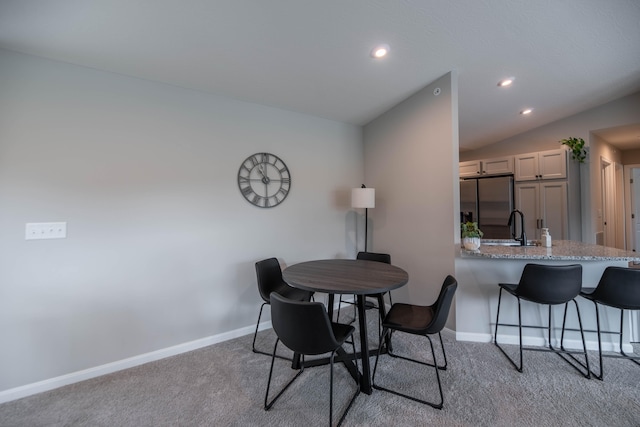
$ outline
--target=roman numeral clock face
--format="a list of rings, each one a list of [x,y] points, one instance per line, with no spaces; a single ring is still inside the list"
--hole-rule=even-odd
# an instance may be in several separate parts
[[[278,205],[284,201],[290,191],[291,181],[290,173],[285,163],[278,157],[269,153],[256,153],[245,160],[241,165],[238,172],[238,185],[241,192],[245,199],[254,205],[261,208],[270,208]]]

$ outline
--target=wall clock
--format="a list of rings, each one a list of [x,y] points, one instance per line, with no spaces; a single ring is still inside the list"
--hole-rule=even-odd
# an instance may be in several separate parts
[[[291,178],[290,173],[286,165],[278,156],[268,153],[257,153],[248,157],[241,165],[238,172],[238,185],[241,192],[245,199],[254,205],[261,208],[269,208],[274,207],[282,203],[289,193],[291,185]]]

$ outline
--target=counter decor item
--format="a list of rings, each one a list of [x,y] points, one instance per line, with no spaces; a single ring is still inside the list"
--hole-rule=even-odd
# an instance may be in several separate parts
[[[461,232],[462,244],[465,249],[470,250],[479,250],[481,243],[481,237],[483,236],[483,232],[478,228],[477,222],[467,222],[465,223],[461,223]]]
[[[570,138],[563,139],[558,142],[569,147],[571,151],[572,158],[580,163],[584,163],[588,152],[584,148],[585,142],[583,138],[568,137]]]
[[[551,236],[548,228],[542,228],[542,233],[540,243],[541,241],[541,246],[548,248],[552,246]]]

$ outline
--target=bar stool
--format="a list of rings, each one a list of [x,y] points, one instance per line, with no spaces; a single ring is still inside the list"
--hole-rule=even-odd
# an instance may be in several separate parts
[[[598,338],[598,350],[599,354],[600,370],[599,374],[591,372],[597,379],[603,380],[603,357],[620,358],[626,358],[639,365],[640,356],[635,356],[628,355],[624,352],[622,347],[624,318],[624,310],[640,310],[640,270],[621,267],[607,267],[603,273],[599,282],[596,288],[586,288],[579,294],[583,297],[590,300],[594,303],[595,308],[597,331],[588,331],[591,332],[597,332]],[[620,327],[619,331],[602,331],[600,325],[599,313],[598,306],[599,304],[620,309]],[[619,348],[620,354],[602,354],[601,333],[619,335]]]
[[[590,378],[589,364],[579,308],[575,298],[580,292],[582,284],[582,265],[555,266],[535,264],[526,264],[518,284],[499,284],[500,288],[494,338],[494,343],[519,372],[523,372],[523,350],[554,352],[587,378]],[[566,350],[563,345],[565,326],[569,301],[573,301],[576,309],[583,347],[583,351],[574,351]],[[522,325],[521,300],[524,300],[548,306],[548,326],[534,325]],[[499,326],[519,327],[519,366],[498,343],[497,339]],[[501,299],[503,290],[517,298],[518,304],[518,324],[499,323]],[[522,341],[522,328],[548,329],[548,348],[532,347],[523,348]],[[565,304],[564,313],[560,349],[554,348],[552,344],[552,328],[551,305]],[[565,357],[564,353],[580,365],[586,368],[586,374]],[[586,367],[572,355],[578,353],[584,355]]]

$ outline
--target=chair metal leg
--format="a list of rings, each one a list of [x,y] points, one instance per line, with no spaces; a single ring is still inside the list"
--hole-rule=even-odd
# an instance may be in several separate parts
[[[518,304],[518,318],[519,338],[519,353],[520,363],[519,367],[516,363],[497,342],[499,319],[500,308],[501,304],[502,288],[500,288],[496,320],[494,339],[494,343],[498,348],[514,367],[518,372],[523,373],[523,360],[522,337],[521,307],[520,299],[516,297]],[[517,325],[505,324],[503,325],[508,326],[515,326]]]
[[[351,398],[349,403],[338,422],[337,426],[340,426],[344,420],[348,412],[352,406],[356,398],[360,393],[360,380],[359,376],[356,380],[356,390]],[[333,366],[331,369],[331,391],[330,389],[331,395],[331,400],[333,395]],[[354,356],[356,353],[355,344],[352,336],[351,341]],[[357,358],[353,358],[356,366],[356,370],[358,370]],[[331,359],[331,363],[333,364],[333,359],[336,351],[333,351]],[[330,424],[333,419],[332,414],[330,418]],[[331,403],[331,409],[332,407],[332,401]]]
[[[269,394],[275,359],[279,356],[276,355],[277,347],[280,341],[281,340],[277,339],[274,347],[264,402],[264,410],[269,411],[274,404],[290,386],[304,371],[304,355],[302,355],[302,362],[301,367],[297,373],[278,393],[270,402],[269,399]],[[337,349],[330,354],[330,394],[329,398],[330,402],[330,412],[329,417],[330,425],[332,425],[333,415],[333,395],[334,363],[335,356]],[[337,424],[337,427],[341,425],[354,402],[356,398],[360,393],[360,382],[358,377],[356,380],[356,390],[351,398],[347,407],[343,412]],[[352,347],[355,355],[355,345],[352,338]],[[357,360],[355,360],[356,368],[357,370]]]
[[[252,345],[252,350],[254,353],[267,355],[271,356],[273,354],[268,352],[267,352],[257,349],[256,349],[255,345],[258,331],[261,317],[263,309],[267,304],[266,302],[261,305],[261,307],[259,313],[258,320],[256,324],[256,328],[254,334]],[[292,359],[291,358],[279,355],[274,356],[276,357],[285,360],[292,361]]]
[[[354,322],[356,320],[357,316],[357,308],[355,303],[353,303],[346,301],[347,304],[349,304],[353,305],[354,309],[354,317],[346,323],[350,324]],[[342,295],[341,293],[339,300],[339,301],[336,318],[336,322],[337,322],[341,321],[339,319],[342,301]]]
[[[599,364],[600,368],[598,373],[592,370],[589,371],[595,378],[599,380],[603,380],[603,359],[601,337],[601,333],[602,333],[600,324],[598,304],[594,300],[593,302],[595,307],[596,323],[596,331],[588,330],[588,332],[596,332],[597,336],[598,344],[598,354]]]
[[[576,308],[583,346],[583,351],[574,351],[566,350],[563,345],[568,305],[568,301],[565,306],[560,344],[560,349],[554,348],[552,342],[552,324],[551,305],[548,305],[548,322],[547,326],[522,325],[521,303],[520,298],[516,297],[518,301],[518,325],[499,323],[499,317],[502,291],[501,287],[499,296],[494,339],[494,343],[516,369],[519,372],[523,373],[523,350],[540,351],[553,352],[557,354],[570,365],[588,379],[590,378],[589,362],[586,349],[586,343],[582,326],[581,318],[577,302],[573,299]],[[498,329],[498,325],[509,326],[518,326],[519,334],[519,366],[506,352],[497,342]],[[548,337],[548,348],[523,348],[522,331],[523,327],[543,329],[547,329]],[[586,373],[583,372],[563,355],[566,354],[579,365],[586,369]],[[574,353],[582,354],[585,358],[584,364],[573,356]]]
[[[594,303],[596,315],[596,331],[591,330],[587,332],[596,332],[598,340],[598,357],[600,366],[599,373],[591,371],[592,376],[602,381],[604,377],[603,366],[603,361],[605,357],[610,358],[622,358],[627,359],[636,364],[639,365],[640,356],[633,356],[625,353],[622,346],[623,342],[624,316],[624,309],[620,309],[620,327],[619,331],[602,331],[601,329],[598,303],[595,301],[591,301]],[[602,351],[601,334],[605,334],[603,333],[617,335],[619,338],[619,347],[620,355],[604,355]]]
[[[640,365],[638,361],[640,358],[639,356],[634,356],[628,355],[624,352],[622,346],[623,332],[623,328],[624,320],[623,322],[624,314],[624,309],[621,309],[620,324],[620,338],[619,342],[620,352],[624,358],[626,358],[631,361],[637,365]]]
[[[256,328],[254,334],[252,346],[252,350],[254,353],[258,353],[267,355],[271,355],[272,354],[261,350],[257,350],[255,346],[258,330],[262,313],[264,307],[267,303],[266,302],[261,305],[258,318],[256,325]]]
[[[290,380],[270,402],[268,402],[268,399],[274,364],[276,357],[276,352],[278,344],[280,340],[277,339],[274,347],[268,381],[266,392],[265,394],[264,407],[267,411],[271,408],[276,401],[301,374],[304,370],[304,355],[302,355],[302,364],[300,369],[296,375]]]
[[[434,363],[429,363],[429,362],[420,361],[408,358],[404,356],[394,353],[392,349],[388,349],[387,354],[394,358],[397,358],[415,362],[427,366],[434,367],[435,362],[435,366],[440,370],[447,370],[448,363],[444,346],[440,331],[438,334],[439,338],[441,345],[441,347],[444,363],[443,365],[437,365],[437,361],[435,357],[434,358]],[[388,336],[390,337],[393,331],[389,330]]]
[[[333,415],[333,377],[334,359],[335,351],[331,352],[330,361],[330,406],[329,423],[330,427],[332,425]]]
[[[576,309],[583,347],[583,352],[566,350],[563,345],[564,341],[564,334],[566,326],[566,320],[568,308],[568,301],[565,305],[560,345],[560,350],[553,347],[551,343],[551,335],[549,338],[549,348],[557,354],[571,366],[588,379],[591,379],[591,373],[589,365],[589,361],[586,348],[586,342],[584,336],[584,331],[582,326],[581,317],[578,305],[574,298],[572,300],[576,308]],[[586,373],[583,372],[563,355],[565,354],[580,366],[586,370]],[[585,357],[585,363],[583,363],[572,355],[580,353]],[[551,321],[551,306],[549,306],[549,318]]]
[[[436,409],[442,409],[444,401],[441,380],[439,374],[440,367],[437,364],[435,350],[431,339],[428,335],[424,335],[429,341],[434,363],[433,364],[413,359],[403,356],[395,355],[395,357],[423,365],[434,367],[437,380],[440,399],[439,403],[435,403],[402,393],[376,384],[375,380],[380,352],[386,336],[390,331],[388,328],[383,328],[383,331],[376,358],[372,379],[373,387],[376,389],[388,392],[420,403],[428,405]]]

